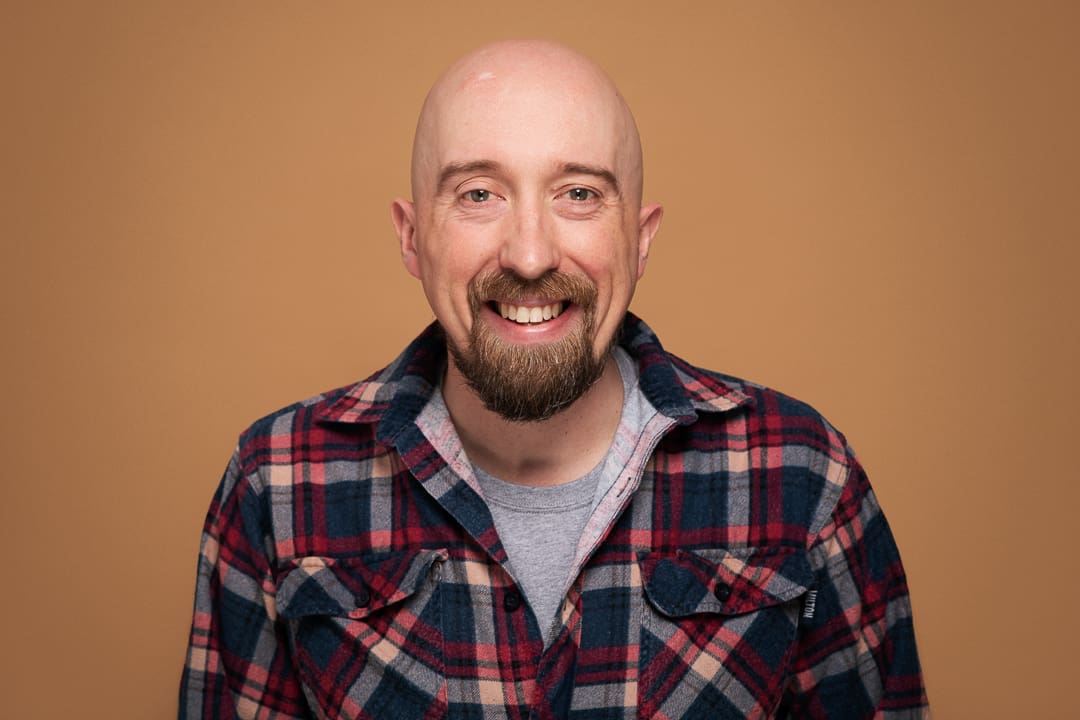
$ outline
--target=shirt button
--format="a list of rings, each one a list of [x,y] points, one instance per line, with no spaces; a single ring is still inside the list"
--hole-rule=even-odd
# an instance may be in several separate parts
[[[354,596],[354,601],[358,607],[364,607],[368,605],[371,599],[369,591],[365,588],[360,588]]]
[[[509,612],[513,612],[521,606],[522,602],[522,597],[518,592],[510,590],[504,596],[504,609]]]
[[[714,589],[714,595],[719,601],[724,602],[730,598],[732,590],[729,584],[718,582]]]

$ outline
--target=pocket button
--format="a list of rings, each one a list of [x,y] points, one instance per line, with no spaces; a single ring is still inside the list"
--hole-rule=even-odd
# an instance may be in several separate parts
[[[521,606],[522,602],[522,597],[517,591],[509,591],[505,594],[503,603],[505,611],[513,612]]]
[[[358,607],[365,607],[369,604],[371,599],[369,591],[365,588],[361,588],[354,596],[354,601]]]
[[[729,584],[718,582],[714,589],[714,595],[719,601],[724,602],[730,598],[732,590]]]

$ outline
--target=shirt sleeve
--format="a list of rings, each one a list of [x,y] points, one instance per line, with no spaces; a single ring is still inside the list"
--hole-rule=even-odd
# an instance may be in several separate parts
[[[902,720],[930,717],[915,641],[908,587],[896,543],[863,469],[848,450],[851,471],[838,502],[829,519],[813,541],[809,550],[817,582],[806,598],[800,620],[799,645],[789,685],[777,716],[784,718],[804,718]]]
[[[183,719],[284,718],[311,718],[290,660],[286,638],[276,616],[275,586],[267,551],[272,548],[263,497],[241,476],[239,455],[234,453],[209,509],[202,536],[192,623],[179,697],[179,717]]]

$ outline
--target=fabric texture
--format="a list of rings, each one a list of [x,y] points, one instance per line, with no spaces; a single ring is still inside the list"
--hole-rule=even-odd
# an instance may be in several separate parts
[[[387,368],[361,383],[310,399],[261,419],[242,435],[207,515],[201,548],[192,629],[180,695],[180,718],[916,718],[928,716],[903,569],[895,543],[864,473],[842,435],[805,404],[751,383],[693,367],[664,350],[646,324],[628,314],[620,343],[636,361],[648,420],[638,432],[617,431],[576,556],[555,637],[548,646],[508,567],[507,555],[451,423],[420,422],[445,363],[445,342],[435,326],[420,336]]]

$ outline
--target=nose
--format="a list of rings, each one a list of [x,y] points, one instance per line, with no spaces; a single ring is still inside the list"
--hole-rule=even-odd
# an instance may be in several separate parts
[[[543,211],[541,204],[521,203],[516,210],[513,223],[510,223],[500,249],[499,261],[502,268],[513,272],[523,279],[531,280],[539,278],[558,267],[561,258],[556,228]]]

